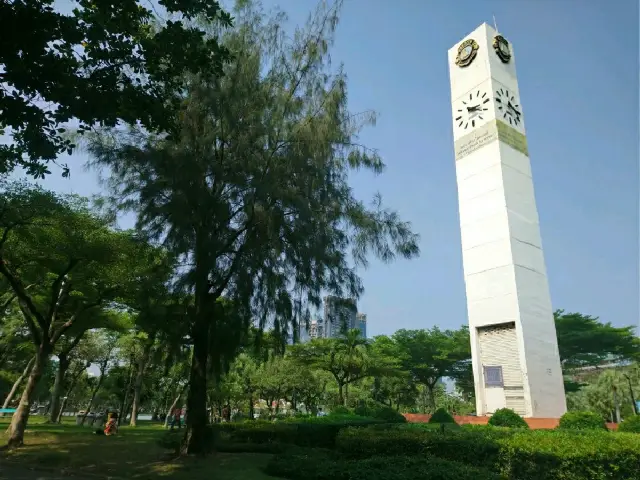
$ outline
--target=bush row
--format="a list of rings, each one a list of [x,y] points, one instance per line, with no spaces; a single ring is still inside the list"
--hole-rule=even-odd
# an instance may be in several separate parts
[[[620,424],[618,430],[621,432],[635,433],[640,434],[640,415],[636,415],[627,418]]]
[[[214,437],[236,443],[274,443],[294,445],[305,447],[334,448],[337,434],[344,428],[370,425],[380,423],[379,420],[361,417],[346,416],[341,418],[337,417],[325,420],[321,417],[313,420],[290,422],[262,423],[255,422],[218,424],[213,427],[220,433]]]
[[[594,432],[546,431],[521,431],[490,427],[453,430],[444,434],[424,429],[408,428],[394,428],[383,432],[375,428],[345,429],[338,434],[336,441],[337,451],[346,458],[354,459],[377,458],[388,456],[410,455],[419,457],[429,455],[499,472],[507,478],[522,480],[625,480],[637,479],[640,471],[640,437],[632,434],[615,434]]]
[[[275,452],[280,451],[282,445],[294,445],[302,447],[329,448],[334,448],[337,435],[341,429],[348,427],[371,426],[383,425],[383,421],[373,418],[368,418],[352,415],[337,415],[329,417],[295,418],[290,420],[273,422],[265,421],[252,421],[225,423],[211,425],[208,430],[207,441],[211,448],[229,448],[235,451],[258,451],[252,446],[242,446],[247,444],[256,445],[273,445],[273,447],[264,447],[264,451]],[[164,448],[175,450],[179,448],[182,437],[180,431],[168,432],[159,438],[158,443]]]
[[[270,475],[286,478],[292,480],[423,480],[427,478],[431,480],[499,480],[500,476],[489,471],[429,456],[417,457],[399,456],[387,458],[372,458],[360,460],[352,460],[341,457],[331,452],[312,450],[290,451],[272,458],[265,471]]]

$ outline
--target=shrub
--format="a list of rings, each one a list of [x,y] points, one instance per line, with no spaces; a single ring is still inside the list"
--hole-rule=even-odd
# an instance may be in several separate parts
[[[362,405],[354,408],[354,413],[359,416],[378,419],[387,423],[406,423],[406,418],[396,410],[388,406],[380,405],[371,407],[371,406]]]
[[[379,420],[354,416],[353,414],[345,416],[311,417],[307,419],[300,419],[278,422],[267,422],[229,423],[217,424],[211,428],[218,432],[216,438],[220,441],[236,444],[241,443],[266,444],[274,443],[307,447],[334,448],[336,437],[340,430],[347,427],[365,426],[380,423]]]
[[[635,480],[640,462],[640,436],[622,433],[614,435],[602,432],[542,431],[530,431],[485,427],[481,429],[461,429],[443,434],[428,430],[398,425],[383,431],[381,426],[342,430],[336,439],[337,452],[347,459],[375,459],[384,464],[385,460],[392,461],[390,457],[407,455],[419,459],[429,455],[485,469],[502,474],[506,478],[522,480]]]
[[[432,431],[445,432],[456,431],[461,429],[462,427],[456,423],[408,423],[405,428],[411,428],[415,429]]]
[[[501,448],[499,470],[505,477],[522,480],[637,480],[640,461],[640,437],[625,434],[613,435],[604,432],[586,431],[539,431],[517,432],[507,440]]]
[[[453,417],[443,408],[438,408],[434,413],[429,420],[429,423],[436,423],[441,424],[452,423],[456,423]]]
[[[565,430],[608,430],[602,417],[596,413],[587,411],[576,411],[574,412],[567,412],[560,418],[559,428]]]
[[[350,409],[345,406],[340,405],[335,407],[330,411],[329,415],[333,416],[334,415],[348,415],[353,413]]]
[[[382,430],[383,426],[378,426],[355,429],[349,428],[341,430],[336,439],[336,447],[339,452],[346,457],[356,459],[375,457],[402,456],[402,455],[417,456],[431,455],[448,460],[457,461],[473,465],[492,468],[496,465],[499,453],[499,447],[497,440],[512,434],[507,430],[493,429],[481,432],[465,432],[459,429],[454,431],[448,430],[443,434],[439,433],[439,429],[419,427],[410,424],[389,429]]]
[[[640,433],[640,415],[635,415],[625,419],[619,426],[618,429],[619,432],[636,433]]]
[[[328,452],[311,450],[304,452],[290,452],[274,457],[266,467],[266,472],[270,475],[287,478],[293,480],[422,480],[426,478],[433,480],[499,480],[496,474],[457,463],[444,460],[429,456],[423,457],[416,457],[398,456],[390,458],[373,458],[362,460],[351,460],[341,458]]]
[[[528,429],[529,427],[525,420],[522,417],[512,410],[507,408],[499,409],[491,416],[489,421],[489,425],[494,426],[500,427],[521,428]]]

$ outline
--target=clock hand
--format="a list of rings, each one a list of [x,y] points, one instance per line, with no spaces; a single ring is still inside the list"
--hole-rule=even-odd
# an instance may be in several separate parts
[[[508,108],[512,110],[517,116],[521,115],[519,111],[509,102],[508,103]]]

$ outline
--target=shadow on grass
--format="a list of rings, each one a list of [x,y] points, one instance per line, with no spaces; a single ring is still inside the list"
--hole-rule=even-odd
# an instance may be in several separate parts
[[[214,477],[220,480],[264,480],[272,478],[261,472],[271,456],[256,454],[217,454],[205,459],[187,458],[177,458],[159,445],[158,440],[164,434],[161,426],[145,425],[136,428],[122,427],[117,435],[108,437],[94,434],[95,428],[66,425],[50,425],[37,422],[31,423],[25,435],[25,446],[19,449],[0,453],[0,460],[25,469],[42,469],[50,472],[54,475],[82,477],[121,479],[141,479],[164,478],[195,480]],[[7,427],[1,422],[0,446],[6,442],[4,431]]]

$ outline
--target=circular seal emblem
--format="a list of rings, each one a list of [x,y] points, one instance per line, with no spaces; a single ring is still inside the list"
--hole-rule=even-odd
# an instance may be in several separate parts
[[[473,39],[468,39],[463,41],[458,48],[458,53],[455,62],[459,67],[466,67],[472,63],[476,56],[479,46],[477,42]]]
[[[509,43],[503,36],[499,35],[494,37],[493,43],[493,47],[497,55],[503,63],[507,63],[511,60],[511,55]]]

